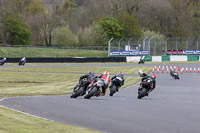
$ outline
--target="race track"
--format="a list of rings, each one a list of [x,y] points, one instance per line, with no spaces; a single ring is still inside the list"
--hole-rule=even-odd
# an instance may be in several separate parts
[[[89,128],[100,131],[110,133],[200,133],[200,84],[199,86],[200,77],[200,73],[185,73],[180,76],[181,80],[175,80],[168,74],[157,74],[157,84],[156,88],[149,96],[142,99],[141,100],[137,99],[137,92],[138,84],[125,89],[116,94],[111,98],[107,92],[106,96],[94,97],[88,100],[82,97],[75,99],[71,99],[69,95],[63,96],[42,96],[28,97],[8,98],[1,101],[0,104],[7,107],[34,115],[60,122]]]

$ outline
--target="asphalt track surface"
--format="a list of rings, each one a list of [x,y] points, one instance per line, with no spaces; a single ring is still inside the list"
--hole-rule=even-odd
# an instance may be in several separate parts
[[[200,77],[200,73],[185,73],[180,76],[180,80],[175,80],[168,74],[157,74],[157,84],[156,88],[149,96],[142,99],[141,100],[137,99],[137,92],[138,84],[119,91],[110,98],[108,90],[105,96],[97,97],[93,97],[89,100],[82,97],[71,99],[69,95],[61,96],[42,96],[28,97],[8,98],[1,101],[0,104],[6,107],[41,117],[59,122],[88,128],[109,133],[200,133],[200,84],[199,86]]]

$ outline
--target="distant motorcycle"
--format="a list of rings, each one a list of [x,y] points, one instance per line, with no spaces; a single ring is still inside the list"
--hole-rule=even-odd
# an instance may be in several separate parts
[[[140,64],[144,64],[145,63],[144,60],[140,59],[141,60],[137,63]]]
[[[19,66],[23,65],[24,66],[26,62],[26,61],[25,57],[21,59],[19,63]]]
[[[4,59],[0,60],[0,65],[3,66],[5,64],[6,60],[6,58],[2,58]]]
[[[69,97],[73,98],[77,98],[79,96],[83,96],[85,93],[85,91],[87,87],[87,81],[83,79],[80,83],[81,84],[79,84],[75,86],[71,96]]]
[[[92,82],[88,87],[86,93],[87,94],[83,97],[86,99],[89,99],[94,96],[98,96],[96,97],[100,96],[101,92],[101,89],[103,85],[104,87],[104,82],[100,79],[99,78],[95,80],[98,80],[96,82],[92,81]]]
[[[178,74],[179,73],[173,72],[175,71],[170,71],[170,75],[175,79],[178,79],[179,81],[180,78]]]
[[[151,88],[151,83],[150,79],[145,79],[141,84],[140,88],[138,90],[138,99],[140,99],[148,95],[149,92]]]
[[[114,96],[112,95],[120,90],[119,89],[122,85],[123,80],[122,77],[117,77],[113,79],[112,82],[112,86],[110,88],[110,96]]]

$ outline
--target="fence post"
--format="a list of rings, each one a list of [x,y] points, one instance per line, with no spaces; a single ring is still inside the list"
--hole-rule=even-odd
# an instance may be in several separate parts
[[[151,37],[148,42],[148,45],[149,55],[150,57],[150,43],[153,38],[154,37]]]
[[[128,41],[128,47],[129,45],[128,49],[130,52],[130,41],[134,38],[131,37]]]
[[[196,50],[198,50],[199,40],[200,38],[198,38],[197,41],[197,45]]]
[[[145,40],[149,37],[147,36],[146,36],[143,41],[143,50],[145,50]]]
[[[120,51],[120,44],[123,39],[122,37],[119,41],[118,51]]]
[[[108,57],[110,57],[110,47],[111,41],[115,38],[111,38],[108,43]]]
[[[155,38],[154,40],[154,56],[156,53],[156,46],[157,44]]]

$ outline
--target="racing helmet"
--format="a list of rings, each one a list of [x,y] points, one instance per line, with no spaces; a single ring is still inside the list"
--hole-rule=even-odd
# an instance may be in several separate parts
[[[89,73],[90,74],[95,75],[95,73],[92,69]]]
[[[141,69],[139,69],[138,74],[141,75],[144,73]]]
[[[156,79],[156,75],[154,74],[152,74],[152,76],[155,80]]]
[[[102,74],[106,75],[104,74],[110,74],[108,73],[110,72],[106,71]]]

